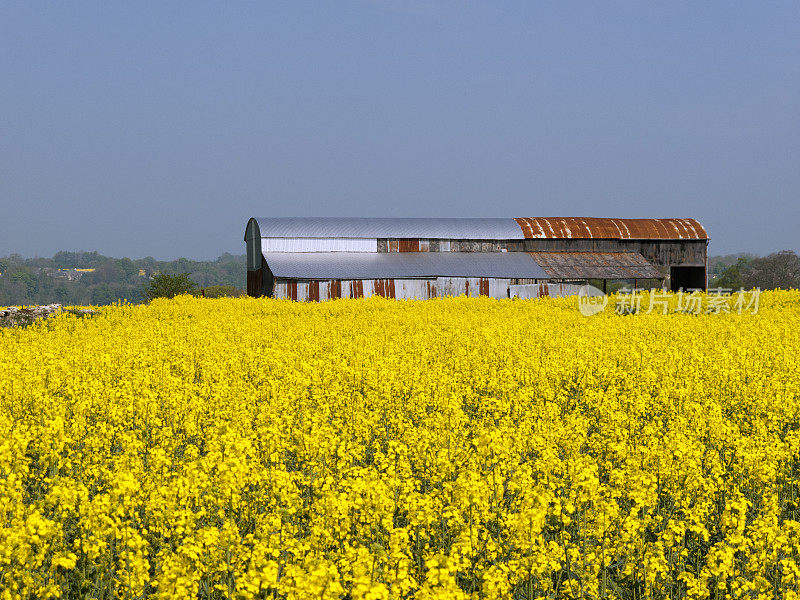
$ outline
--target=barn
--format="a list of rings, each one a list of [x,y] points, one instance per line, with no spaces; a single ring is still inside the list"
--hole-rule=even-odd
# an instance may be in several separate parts
[[[247,291],[249,295],[312,301],[377,295],[399,299],[481,295],[499,298],[568,295],[589,280],[628,280],[635,285],[647,283],[673,289],[706,289],[708,235],[699,222],[690,218],[627,219],[601,218],[280,218],[250,218],[244,231],[247,251]]]

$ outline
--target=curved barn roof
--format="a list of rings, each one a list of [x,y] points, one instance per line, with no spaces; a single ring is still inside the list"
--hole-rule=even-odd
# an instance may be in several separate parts
[[[383,218],[299,217],[282,218],[270,217],[251,219],[247,230],[253,230],[256,224],[262,238],[339,238],[364,239],[391,238],[500,240],[533,238],[576,239],[704,240],[708,239],[707,231],[693,218],[635,219],[561,217],[507,218]]]
[[[310,218],[257,218],[262,237],[335,238],[411,238],[434,239],[523,239],[522,231],[513,219],[503,218],[343,218],[336,217],[328,218],[308,217]]]
[[[523,231],[525,238],[586,239],[598,238],[603,239],[697,239],[701,240],[708,239],[707,233],[697,220],[689,218],[660,218],[638,219],[604,218],[588,218],[570,217],[550,218],[535,217],[515,219]]]

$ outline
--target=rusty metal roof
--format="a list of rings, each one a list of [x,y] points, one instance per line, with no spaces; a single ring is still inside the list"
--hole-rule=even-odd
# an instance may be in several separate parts
[[[477,253],[467,252],[414,252],[404,253],[322,252],[300,253],[276,253],[263,253],[268,266],[275,277],[289,279],[327,280],[334,279],[367,279],[453,277],[513,278],[548,279],[548,275],[529,254],[522,252]]]
[[[638,219],[577,217],[489,218],[386,218],[302,217],[280,218],[251,218],[245,237],[280,238],[425,239],[452,239],[503,240],[533,238],[578,239],[582,238],[648,240],[708,240],[707,231],[693,218]]]
[[[639,219],[563,217],[556,218],[515,218],[526,238],[583,239],[597,238],[601,239],[662,240],[707,240],[708,236],[704,228],[694,219],[665,218]]]
[[[551,278],[569,280],[594,279],[660,279],[665,277],[639,253],[633,252],[533,252],[529,253],[533,258]]]

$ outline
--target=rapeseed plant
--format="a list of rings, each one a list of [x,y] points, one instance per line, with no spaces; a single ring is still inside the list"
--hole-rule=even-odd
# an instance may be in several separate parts
[[[800,560],[800,292],[762,293],[758,313],[616,315],[612,308],[588,319],[579,313],[574,299],[499,301],[484,298],[397,302],[378,298],[309,304],[250,298],[157,300],[147,306],[115,305],[88,319],[69,314],[0,333],[0,598],[464,598],[798,598]]]

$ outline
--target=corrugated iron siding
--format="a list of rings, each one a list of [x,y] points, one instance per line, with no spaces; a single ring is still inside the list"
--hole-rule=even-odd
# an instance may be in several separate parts
[[[449,240],[443,240],[419,239],[413,238],[411,239],[381,239],[377,240],[377,251],[393,253],[402,252],[430,252],[449,251]]]
[[[509,296],[513,298],[528,299],[543,297],[555,297],[576,296],[583,285],[563,283],[540,283],[538,284],[512,285],[509,289]]]
[[[526,239],[546,238],[557,239],[630,239],[634,240],[659,239],[708,239],[707,232],[695,219],[632,219],[567,217],[559,218],[534,217],[534,218],[515,218],[521,228]]]
[[[378,244],[376,239],[345,238],[271,238],[263,237],[261,241],[261,253],[284,252],[296,252],[300,253],[313,252],[363,252],[374,253],[378,251]]]
[[[466,296],[471,297],[486,296],[500,299],[509,298],[509,286],[518,280],[509,279],[445,277],[432,279],[392,279],[358,280],[305,281],[280,280],[275,285],[274,298],[302,301],[321,301],[338,298],[356,298],[376,296],[397,299],[426,299],[450,296]],[[548,295],[548,284],[543,284],[542,295]]]
[[[504,252],[507,248],[507,243],[503,241],[470,240],[462,239],[454,239],[450,240],[450,251],[457,252],[472,252],[476,253],[495,252]]]

